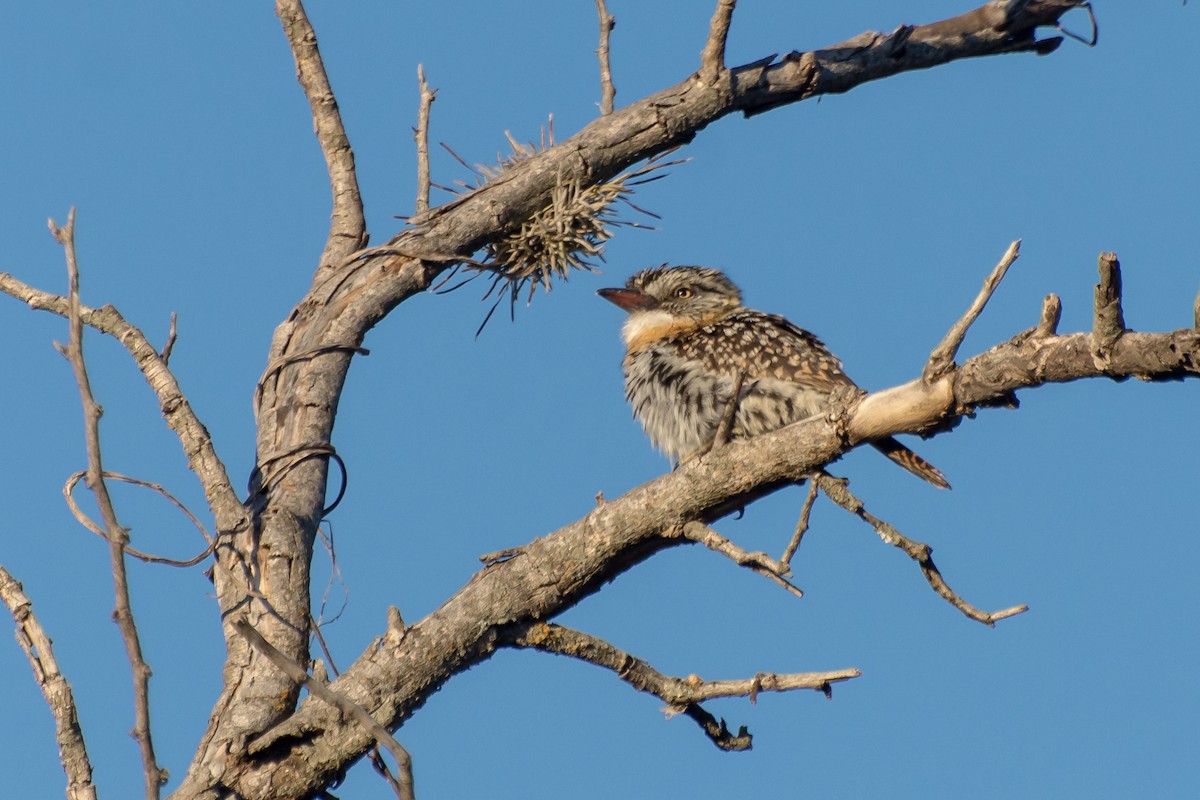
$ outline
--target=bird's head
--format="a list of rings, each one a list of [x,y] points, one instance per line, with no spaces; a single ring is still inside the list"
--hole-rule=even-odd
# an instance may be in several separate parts
[[[622,330],[622,337],[631,352],[663,337],[682,333],[717,320],[741,307],[740,289],[719,270],[693,266],[670,267],[664,265],[643,270],[632,276],[623,288],[599,289],[598,294],[626,311],[629,315]]]
[[[649,313],[675,320],[687,320],[699,323],[706,323],[741,307],[741,291],[725,274],[715,269],[693,266],[669,267],[665,265],[642,270],[630,277],[623,288],[608,288],[599,290],[598,294],[634,316]]]

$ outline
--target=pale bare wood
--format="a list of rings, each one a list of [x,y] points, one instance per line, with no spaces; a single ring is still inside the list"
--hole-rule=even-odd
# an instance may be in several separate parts
[[[419,89],[418,123],[414,131],[417,156],[417,191],[415,208],[417,218],[429,211],[431,179],[428,138],[431,106],[435,99],[437,90],[431,90],[427,84],[423,65],[419,64],[417,70]]]
[[[9,610],[16,624],[16,637],[33,670],[34,678],[42,692],[55,722],[55,733],[60,759],[67,776],[66,797],[70,800],[96,800],[97,792],[93,780],[92,767],[79,721],[73,690],[60,669],[54,654],[52,641],[34,614],[32,604],[20,584],[4,567],[0,565],[0,598]]]
[[[955,356],[969,328],[980,315],[1009,268],[1019,255],[1020,239],[1012,242],[997,265],[985,280],[982,289],[964,315],[952,326],[943,339],[932,352],[923,373],[923,380],[929,383],[933,383],[953,369]]]
[[[367,241],[366,221],[356,173],[354,155],[340,115],[340,111],[319,51],[316,35],[300,0],[276,0],[276,11],[293,54],[298,80],[308,100],[318,142],[326,162],[332,193],[331,225],[321,264],[323,270],[331,269],[350,253],[364,246]]]

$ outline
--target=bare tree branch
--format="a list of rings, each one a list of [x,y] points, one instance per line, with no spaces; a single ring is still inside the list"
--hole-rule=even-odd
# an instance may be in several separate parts
[[[392,754],[400,768],[399,784],[401,800],[415,800],[411,757],[406,749],[362,707],[333,691],[323,683],[309,675],[306,670],[269,643],[250,623],[243,619],[237,619],[231,622],[234,629],[249,641],[254,648],[261,653],[296,682],[305,686],[309,693],[352,718],[368,732],[378,744],[384,747]]]
[[[862,519],[874,528],[883,541],[902,550],[918,563],[923,574],[936,592],[964,614],[970,618],[993,627],[996,621],[1028,611],[1028,606],[1021,605],[994,612],[985,612],[968,603],[948,586],[931,558],[932,548],[923,543],[907,538],[891,525],[868,512],[862,502],[849,491],[847,480],[834,478],[823,472],[813,478],[824,493],[836,504]]]
[[[818,494],[818,484],[815,475],[809,477],[808,490],[792,537],[781,558],[780,562],[790,573],[790,563],[805,533],[808,529],[810,514]]]
[[[697,706],[700,702],[717,698],[749,696],[753,703],[760,691],[782,692],[808,688],[829,693],[831,684],[859,677],[862,673],[854,668],[829,672],[780,674],[761,673],[748,680],[706,681],[693,674],[683,679],[664,675],[643,661],[599,638],[563,626],[538,621],[523,625],[514,626],[500,634],[499,644],[532,649],[579,659],[610,670],[635,689],[655,695],[668,704],[672,713],[684,713],[696,720],[717,746],[727,750],[749,750],[750,737],[743,727],[737,737],[731,737],[723,720],[719,723]]]
[[[691,541],[699,543],[760,575],[769,579],[797,597],[803,597],[803,591],[785,579],[789,572],[787,565],[771,558],[764,552],[747,552],[716,531],[702,523],[693,521],[686,524],[680,529],[680,535]]]
[[[52,641],[34,614],[31,601],[24,593],[22,586],[4,567],[0,565],[0,598],[9,610],[16,624],[16,637],[32,667],[35,679],[45,698],[55,721],[57,743],[61,762],[67,775],[66,797],[70,800],[96,800],[97,794],[93,779],[92,768],[80,725],[72,688],[60,670],[53,651]]]
[[[164,364],[168,363],[177,339],[177,312],[171,312],[169,330],[167,339],[161,351],[160,356]]]
[[[141,753],[147,800],[157,800],[162,786],[168,778],[167,772],[158,766],[154,752],[149,712],[149,679],[152,672],[144,659],[131,605],[125,559],[125,549],[128,545],[128,533],[118,522],[107,488],[103,470],[99,436],[99,422],[102,410],[93,397],[84,357],[82,337],[83,324],[79,299],[79,276],[74,237],[75,209],[71,208],[66,226],[60,228],[52,219],[49,223],[50,231],[65,250],[69,285],[68,303],[69,339],[67,346],[58,348],[72,365],[83,407],[88,464],[87,483],[94,494],[104,523],[104,531],[109,547],[115,598],[114,618],[121,632],[133,677],[135,723],[132,733]]]
[[[951,328],[943,339],[932,352],[923,372],[923,379],[929,382],[933,382],[953,369],[955,356],[969,328],[980,315],[1009,268],[1019,255],[1020,240],[1016,240],[1009,247],[990,275],[986,278],[982,289],[966,312]]]
[[[614,109],[615,89],[612,78],[610,59],[610,36],[615,24],[615,17],[609,15],[606,6],[605,0],[596,0],[596,5],[599,18],[599,42],[597,53],[599,62],[602,96],[600,107],[601,116],[611,114]]]
[[[191,470],[200,481],[220,531],[233,531],[248,526],[247,514],[214,447],[207,430],[189,404],[167,363],[139,329],[126,321],[114,307],[109,305],[96,309],[80,304],[79,315],[84,324],[112,337],[124,346],[156,395],[163,417],[179,439]],[[0,271],[0,291],[26,303],[31,309],[48,311],[66,318],[71,314],[68,298],[38,290]]]
[[[1113,345],[1126,331],[1122,307],[1122,287],[1120,265],[1115,253],[1107,252],[1099,255],[1099,282],[1095,288],[1095,298],[1093,328],[1093,341],[1097,367],[1102,369],[1108,360]]]
[[[295,60],[298,80],[310,104],[317,139],[325,159],[331,184],[333,205],[330,231],[318,273],[332,269],[350,253],[367,245],[367,234],[364,210],[357,180],[353,153],[341,118],[339,109],[319,52],[316,36],[300,0],[276,0],[276,13],[280,20]]]
[[[1034,335],[1042,338],[1056,335],[1061,316],[1061,301],[1057,294],[1049,293],[1044,299],[1040,320],[1035,330]]]
[[[418,219],[429,210],[431,177],[430,170],[428,136],[431,106],[435,99],[437,90],[431,90],[426,82],[423,66],[419,64],[417,70],[420,91],[419,98],[418,123],[414,131],[417,155],[417,182],[416,213],[414,218]]]
[[[708,38],[701,54],[700,79],[708,85],[715,84],[719,76],[725,69],[725,49],[736,0],[719,0],[711,20]]]

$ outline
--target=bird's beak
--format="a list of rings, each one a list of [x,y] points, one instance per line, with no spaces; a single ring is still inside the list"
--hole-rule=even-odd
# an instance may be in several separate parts
[[[597,291],[598,295],[628,312],[652,309],[658,305],[658,300],[653,296],[634,290],[623,288],[604,288]]]

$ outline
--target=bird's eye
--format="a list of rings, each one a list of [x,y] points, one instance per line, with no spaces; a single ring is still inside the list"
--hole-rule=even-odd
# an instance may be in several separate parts
[[[674,293],[674,297],[681,299],[687,299],[693,296],[693,291],[689,288],[685,287],[681,287],[676,289]]]

